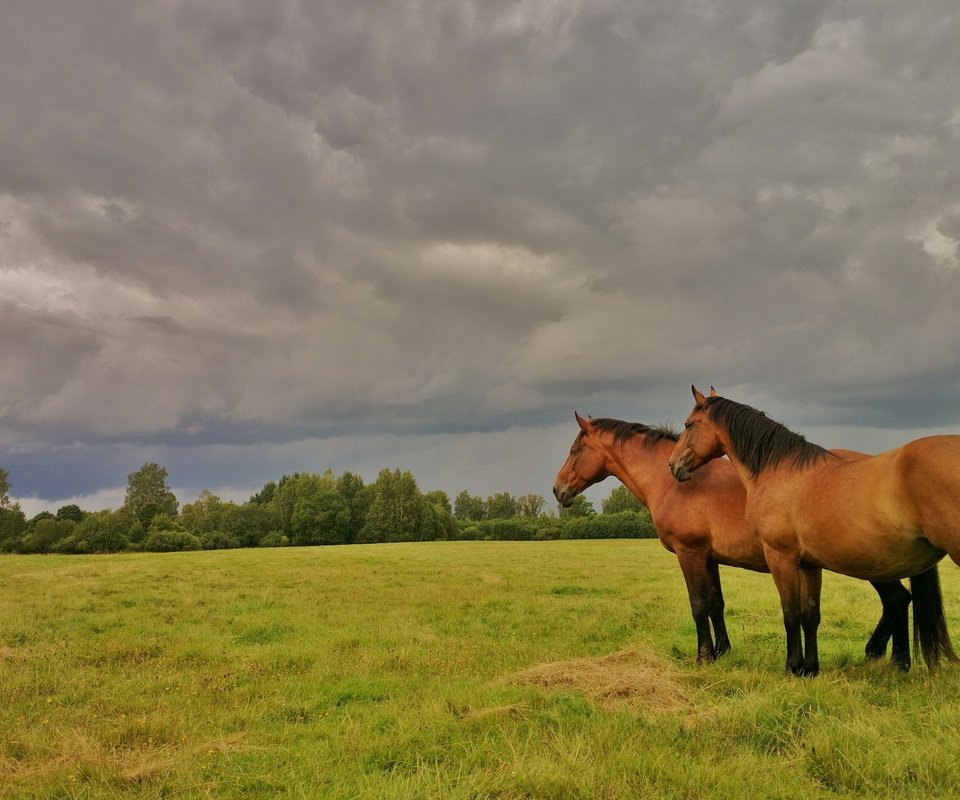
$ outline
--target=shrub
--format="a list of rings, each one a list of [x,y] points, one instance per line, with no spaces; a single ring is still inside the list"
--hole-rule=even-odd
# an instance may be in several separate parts
[[[150,552],[166,552],[192,550],[201,550],[201,542],[197,537],[184,531],[168,530],[156,530],[149,533],[143,544],[143,550]]]
[[[241,547],[240,543],[236,538],[218,530],[214,530],[203,533],[199,538],[202,548],[206,550],[227,549],[232,549]]]

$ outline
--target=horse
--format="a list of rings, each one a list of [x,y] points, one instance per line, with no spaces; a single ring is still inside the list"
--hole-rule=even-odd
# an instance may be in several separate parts
[[[580,429],[554,482],[553,494],[563,507],[569,507],[576,496],[590,486],[612,475],[620,480],[649,510],[661,544],[677,557],[685,581],[697,634],[697,662],[711,661],[731,649],[724,618],[724,603],[718,565],[733,566],[763,573],[770,572],[758,537],[744,525],[745,491],[729,461],[710,461],[689,482],[679,483],[673,480],[665,467],[680,435],[670,429],[606,418],[585,419],[575,412],[576,421]],[[912,595],[897,581],[880,581],[873,584],[881,599],[883,614],[865,649],[868,658],[877,659],[884,655],[888,641],[893,638],[891,660],[903,670],[910,668],[908,608]]]
[[[946,626],[936,565],[947,553],[960,564],[960,436],[930,436],[877,455],[856,458],[815,445],[756,409],[712,393],[708,398],[691,386],[696,403],[669,458],[669,467],[676,480],[684,483],[725,454],[746,492],[745,521],[751,535],[758,537],[781,600],[787,647],[786,668],[795,675],[815,675],[819,670],[817,631],[820,620],[821,569],[826,569],[875,583],[910,578],[914,605],[915,650],[919,648],[930,671],[943,659],[957,661]]]

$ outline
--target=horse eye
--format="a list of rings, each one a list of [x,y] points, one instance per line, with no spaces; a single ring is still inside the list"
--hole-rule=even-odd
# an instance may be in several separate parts
[[[692,427],[692,423],[688,422],[685,422],[684,424],[684,428],[686,429],[690,429]]]

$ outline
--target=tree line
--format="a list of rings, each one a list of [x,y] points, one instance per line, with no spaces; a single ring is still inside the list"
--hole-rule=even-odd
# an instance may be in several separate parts
[[[85,511],[74,503],[27,519],[20,506],[10,501],[8,473],[0,467],[0,553],[107,553],[127,551],[164,551],[445,540],[540,540],[570,538],[651,538],[656,536],[648,510],[622,485],[613,490],[598,513],[587,499],[580,495],[569,509],[548,510],[544,497],[534,494],[515,497],[505,491],[484,498],[462,491],[452,502],[443,490],[422,492],[410,471],[383,469],[370,485],[351,472],[295,473],[268,483],[245,503],[225,501],[205,489],[194,502],[181,506],[167,483],[167,471],[157,463],[148,463],[129,475],[124,504],[117,510]]]

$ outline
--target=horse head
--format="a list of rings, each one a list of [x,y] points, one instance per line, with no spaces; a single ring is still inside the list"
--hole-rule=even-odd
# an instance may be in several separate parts
[[[710,460],[723,454],[723,447],[715,426],[710,422],[708,410],[709,399],[717,398],[716,391],[711,387],[710,398],[706,397],[693,386],[691,387],[695,401],[695,406],[685,421],[683,430],[671,454],[669,461],[670,470],[676,480],[682,482],[690,479],[694,471]]]
[[[559,471],[554,482],[553,493],[562,506],[569,507],[573,502],[574,498],[588,487],[608,477],[609,473],[606,469],[606,456],[598,441],[598,431],[591,418],[585,419],[575,412],[575,417],[580,430],[571,446],[568,457]]]

